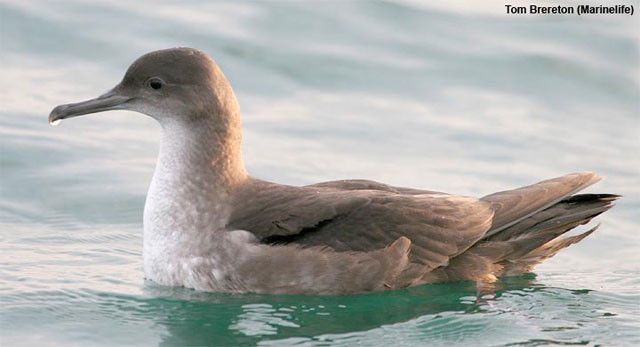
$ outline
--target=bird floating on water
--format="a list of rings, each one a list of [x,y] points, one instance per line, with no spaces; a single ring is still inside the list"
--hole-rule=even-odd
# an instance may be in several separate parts
[[[143,261],[145,277],[162,285],[186,287],[204,291],[236,293],[313,294],[352,294],[408,287],[422,284],[468,280],[484,284],[494,282],[498,276],[518,275],[530,271],[532,267],[592,233],[597,226],[579,235],[561,238],[563,234],[611,208],[617,194],[575,194],[602,178],[590,172],[573,173],[517,189],[504,191],[477,198],[392,186],[368,180],[341,180],[299,187],[268,182],[251,177],[246,171],[241,154],[241,127],[239,106],[231,86],[216,63],[201,51],[189,48],[173,48],[149,53],[136,60],[129,68],[121,82],[107,93],[88,101],[58,106],[50,113],[49,122],[53,124],[67,118],[109,110],[132,110],[151,116],[162,125],[162,137],[158,159],[144,207]]]

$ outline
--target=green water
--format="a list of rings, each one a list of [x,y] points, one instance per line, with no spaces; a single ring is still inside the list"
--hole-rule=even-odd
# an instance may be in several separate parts
[[[640,89],[639,16],[517,17],[504,15],[504,2],[455,6],[439,0],[428,6],[415,2],[230,2],[224,3],[135,1],[36,1],[0,0],[0,73],[3,83],[0,104],[0,346],[39,345],[342,345],[346,346],[483,345],[640,345]],[[608,177],[588,191],[624,194],[617,207],[597,219],[603,224],[598,232],[538,267],[534,274],[502,280],[494,298],[476,302],[473,283],[441,284],[367,295],[330,297],[211,294],[158,286],[143,280],[141,250],[142,210],[157,151],[159,127],[148,118],[130,112],[112,112],[65,121],[54,129],[47,124],[48,113],[55,105],[94,97],[116,84],[134,58],[151,50],[182,45],[203,49],[219,63],[236,90],[243,112],[245,162],[253,176],[288,184],[305,184],[341,178],[368,178],[392,184],[479,196],[575,171],[590,170]]]

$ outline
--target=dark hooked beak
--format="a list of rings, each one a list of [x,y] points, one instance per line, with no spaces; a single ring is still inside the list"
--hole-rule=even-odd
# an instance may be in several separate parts
[[[126,103],[132,99],[131,97],[121,95],[118,93],[116,87],[108,92],[96,98],[76,103],[61,105],[54,108],[49,115],[49,123],[53,125],[57,124],[60,120],[88,114],[111,110],[119,110],[126,109]]]

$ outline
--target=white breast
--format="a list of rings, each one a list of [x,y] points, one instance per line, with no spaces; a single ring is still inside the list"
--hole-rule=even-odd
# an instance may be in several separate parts
[[[207,182],[209,172],[190,167],[183,162],[177,165],[182,155],[170,151],[171,146],[163,145],[145,203],[143,222],[144,227],[143,256],[145,277],[163,285],[183,285],[187,282],[193,282],[195,269],[209,268],[208,274],[222,271],[217,265],[218,260],[215,247],[215,234],[221,232],[229,219],[230,211],[227,194],[216,190],[215,186]]]

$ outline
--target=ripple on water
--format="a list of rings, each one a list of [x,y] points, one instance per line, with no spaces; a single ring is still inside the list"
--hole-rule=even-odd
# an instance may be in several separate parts
[[[638,138],[638,45],[634,17],[534,18],[524,21],[507,18],[485,5],[451,6],[447,1],[436,1],[433,8],[414,1],[319,3],[311,7],[302,3],[260,2],[233,4],[191,1],[172,4],[148,0],[112,2],[13,1],[0,2],[2,29],[2,74],[6,87],[0,95],[0,335],[2,345],[338,345],[347,346],[430,345],[640,345],[640,278],[638,268]],[[401,291],[344,297],[321,297],[212,294],[157,286],[143,281],[141,253],[141,220],[144,196],[155,162],[159,132],[154,121],[125,111],[82,117],[51,129],[46,118],[53,105],[97,96],[122,77],[123,69],[140,53],[177,44],[198,47],[213,55],[233,84],[243,109],[245,161],[255,176],[289,184],[300,184],[362,176],[388,183],[477,196],[577,170],[594,170],[609,177],[592,190],[626,195],[616,207],[601,217],[603,228],[578,246],[567,249],[538,269],[538,275],[502,280],[494,298],[476,303],[474,284],[466,283],[424,286]]]

